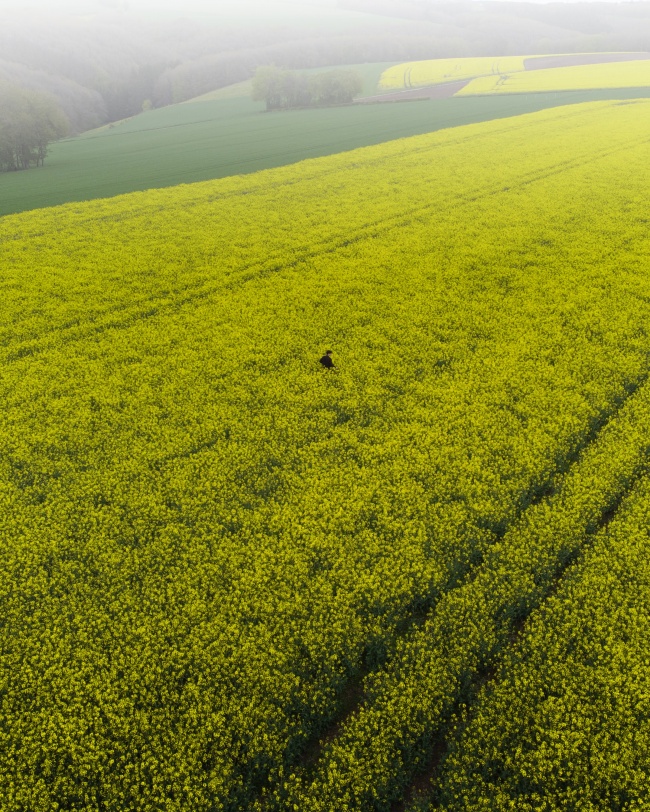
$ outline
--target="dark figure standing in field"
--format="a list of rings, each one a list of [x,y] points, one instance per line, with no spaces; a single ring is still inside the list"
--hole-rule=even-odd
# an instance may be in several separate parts
[[[321,365],[327,369],[334,369],[335,367],[334,363],[331,357],[332,353],[332,350],[327,350],[324,356],[320,360]]]

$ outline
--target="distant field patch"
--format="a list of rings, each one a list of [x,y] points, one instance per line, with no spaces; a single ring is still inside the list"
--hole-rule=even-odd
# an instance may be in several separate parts
[[[544,69],[506,74],[499,76],[486,76],[475,79],[458,92],[458,96],[484,95],[579,90],[638,87],[643,88],[650,87],[650,60],[638,60],[632,62],[608,63]]]
[[[525,67],[526,71],[575,66],[635,61],[650,58],[650,52],[602,53],[558,55],[533,57],[525,59]]]
[[[467,85],[469,80],[462,80],[457,82],[450,82],[437,85],[420,87],[392,92],[385,92],[371,97],[367,97],[359,100],[358,103],[394,102],[407,101],[448,99],[453,97],[463,88]]]
[[[519,73],[549,69],[602,64],[610,66],[614,63],[636,62],[650,59],[650,52],[612,52],[610,53],[582,53],[545,56],[489,57],[440,59],[411,62],[395,65],[384,71],[379,82],[380,90],[406,90],[434,86],[447,83],[472,80],[481,77],[497,80],[501,77]],[[602,87],[610,86],[601,84],[584,84],[571,89]],[[612,85],[616,87],[627,85]]]
[[[524,57],[481,57],[477,58],[458,58],[431,60],[405,63],[390,68],[383,73],[380,80],[380,87],[385,90],[412,88],[471,79],[478,76],[489,75],[494,75],[498,76],[506,73],[525,70]]]

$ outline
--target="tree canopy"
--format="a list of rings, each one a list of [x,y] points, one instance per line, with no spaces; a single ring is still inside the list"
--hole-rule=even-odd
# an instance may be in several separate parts
[[[323,105],[333,105],[351,103],[363,90],[363,79],[357,71],[340,69],[313,74],[302,73],[286,70],[273,66],[262,66],[257,69],[253,81],[253,100],[266,102],[267,110],[272,110]]]
[[[68,133],[70,124],[54,100],[45,94],[28,90],[6,83],[0,83],[0,171],[11,171],[27,169],[31,166],[42,166],[50,143]]]

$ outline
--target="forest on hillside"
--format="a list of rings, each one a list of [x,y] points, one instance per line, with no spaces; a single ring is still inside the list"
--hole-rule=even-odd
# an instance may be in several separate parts
[[[55,98],[75,133],[136,114],[144,108],[178,102],[251,77],[259,66],[272,65],[288,69],[304,69],[366,62],[415,60],[443,57],[536,54],[579,51],[650,50],[650,2],[619,3],[539,4],[520,2],[436,2],[432,0],[346,0],[281,4],[283,14],[256,21],[253,10],[246,14],[247,2],[239,4],[240,13],[225,20],[189,3],[183,17],[115,0],[94,0],[83,11],[40,15],[17,14],[6,18],[0,31],[0,80],[31,91],[44,92]]]

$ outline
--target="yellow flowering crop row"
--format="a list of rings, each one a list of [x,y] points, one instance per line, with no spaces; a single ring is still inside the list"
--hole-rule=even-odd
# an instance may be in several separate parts
[[[429,135],[254,175],[8,217],[0,220],[0,385],[4,406],[0,418],[0,808],[10,810],[243,810],[297,793],[318,804],[301,775],[316,743],[340,714],[347,685],[369,672],[388,687],[411,638],[399,639],[417,614],[435,605],[469,575],[578,455],[648,373],[650,300],[646,202],[650,103],[586,105]],[[339,372],[327,375],[316,363],[325,348],[334,349]],[[345,779],[364,787],[367,773],[352,760]],[[401,785],[393,761],[379,788]]]
[[[650,60],[639,60],[627,62],[587,65],[519,72],[511,71],[503,71],[501,75],[485,75],[474,79],[456,94],[456,96],[546,92],[557,91],[621,88],[633,87],[638,88],[650,87]]]
[[[650,479],[643,480],[635,493],[559,591],[535,616],[521,644],[505,660],[501,679],[481,697],[472,719],[443,771],[441,808],[452,810],[558,810],[647,809],[650,796],[650,733],[648,726],[650,691],[650,532]]]
[[[648,427],[650,423],[650,383],[645,383],[610,420],[566,475],[558,477],[552,486],[557,493],[530,507],[486,553],[484,561],[468,582],[444,595],[423,627],[401,641],[393,660],[382,673],[369,678],[365,687],[367,700],[325,752],[317,771],[308,781],[296,775],[287,793],[293,808],[323,812],[328,809],[359,810],[388,808],[415,771],[427,763],[432,736],[443,733],[458,703],[468,698],[473,681],[494,665],[512,635],[518,621],[542,601],[563,567],[578,553],[588,537],[625,494],[633,482],[648,470]],[[510,734],[508,704],[512,704],[519,685],[509,684],[509,691],[487,721],[475,729],[463,764],[454,776],[456,795],[464,797],[464,781],[471,783],[474,761],[482,751],[485,731],[500,718],[503,737]],[[482,805],[482,785],[478,784],[464,809],[512,807]],[[504,742],[494,734],[494,749],[482,757],[490,764]],[[582,640],[582,652],[591,652],[589,639]],[[510,767],[517,762],[516,753],[510,753]],[[546,653],[540,649],[539,656],[542,662]],[[524,730],[527,716],[521,713]],[[520,699],[523,706],[531,697]],[[537,784],[543,792],[541,776]]]
[[[484,57],[450,58],[418,61],[399,64],[384,71],[378,85],[384,89],[403,89],[413,87],[429,86],[449,82],[460,81],[482,76],[491,77],[525,70],[524,60],[528,57],[513,57]]]

